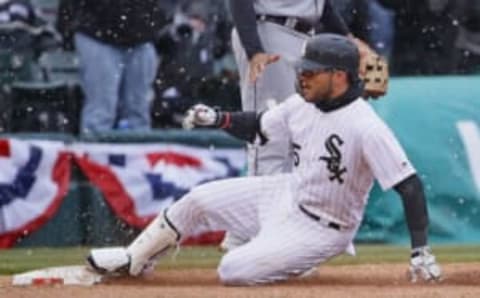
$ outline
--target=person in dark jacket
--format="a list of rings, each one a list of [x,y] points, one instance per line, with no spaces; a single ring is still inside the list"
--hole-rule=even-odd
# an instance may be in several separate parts
[[[147,130],[151,128],[150,109],[150,98],[152,94],[152,84],[155,77],[158,62],[158,58],[153,43],[156,34],[164,24],[164,10],[161,3],[166,1],[150,0],[60,0],[59,13],[57,26],[62,33],[66,41],[72,40],[79,56],[81,71],[81,82],[85,97],[82,113],[81,128],[81,133],[93,133],[109,131],[116,128],[140,130]]]
[[[455,42],[458,30],[458,20],[454,14],[453,11],[458,1],[448,0],[377,0],[381,5],[395,12],[395,33],[393,45],[392,62],[389,67],[393,75],[409,76],[416,75],[439,75],[451,74],[455,68],[454,58]]]
[[[476,74],[480,73],[480,0],[457,0],[453,11],[454,15],[458,20],[458,34],[455,41],[454,60],[455,58],[455,69],[456,73],[465,74]]]

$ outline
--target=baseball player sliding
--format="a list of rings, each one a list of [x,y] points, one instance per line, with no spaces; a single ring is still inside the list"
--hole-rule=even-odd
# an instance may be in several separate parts
[[[358,76],[359,54],[351,39],[335,34],[320,34],[308,40],[302,57],[295,62],[298,94],[294,94],[282,103],[262,114],[251,112],[221,112],[201,104],[191,107],[184,122],[189,127],[219,127],[237,137],[259,145],[287,139],[294,156],[294,168],[292,173],[262,176],[253,176],[216,181],[198,186],[160,215],[127,247],[93,249],[87,259],[92,268],[102,273],[114,274],[122,272],[137,276],[150,269],[160,254],[173,247],[199,227],[205,230],[229,230],[251,241],[226,253],[219,264],[218,273],[222,283],[228,285],[253,285],[281,281],[300,274],[344,252],[353,239],[361,222],[369,193],[375,178],[384,189],[394,188],[402,199],[412,245],[410,268],[410,279],[440,280],[441,271],[428,245],[427,238],[428,214],[422,184],[413,167],[391,131],[362,97],[363,85]]]

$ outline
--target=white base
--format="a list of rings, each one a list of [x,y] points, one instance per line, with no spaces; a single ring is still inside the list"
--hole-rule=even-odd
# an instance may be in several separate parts
[[[102,275],[91,271],[85,266],[76,265],[76,266],[53,267],[31,271],[14,275],[11,283],[15,286],[42,285],[54,285],[58,284],[63,285],[90,286],[102,282]]]

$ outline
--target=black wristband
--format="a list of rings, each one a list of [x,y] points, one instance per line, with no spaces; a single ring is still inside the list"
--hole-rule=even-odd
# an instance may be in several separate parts
[[[261,140],[266,139],[259,134],[260,128],[260,116],[255,112],[217,112],[218,116],[215,127],[224,129],[228,133],[237,138],[253,143],[257,135],[260,135]]]

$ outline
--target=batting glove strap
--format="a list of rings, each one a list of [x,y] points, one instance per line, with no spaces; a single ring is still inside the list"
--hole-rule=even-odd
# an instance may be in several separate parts
[[[435,257],[431,252],[431,249],[427,246],[423,247],[412,249],[409,274],[410,274],[410,280],[413,282],[417,282],[420,278],[420,280],[431,281],[436,281],[440,280],[441,276],[441,271],[440,267],[437,263]]]

